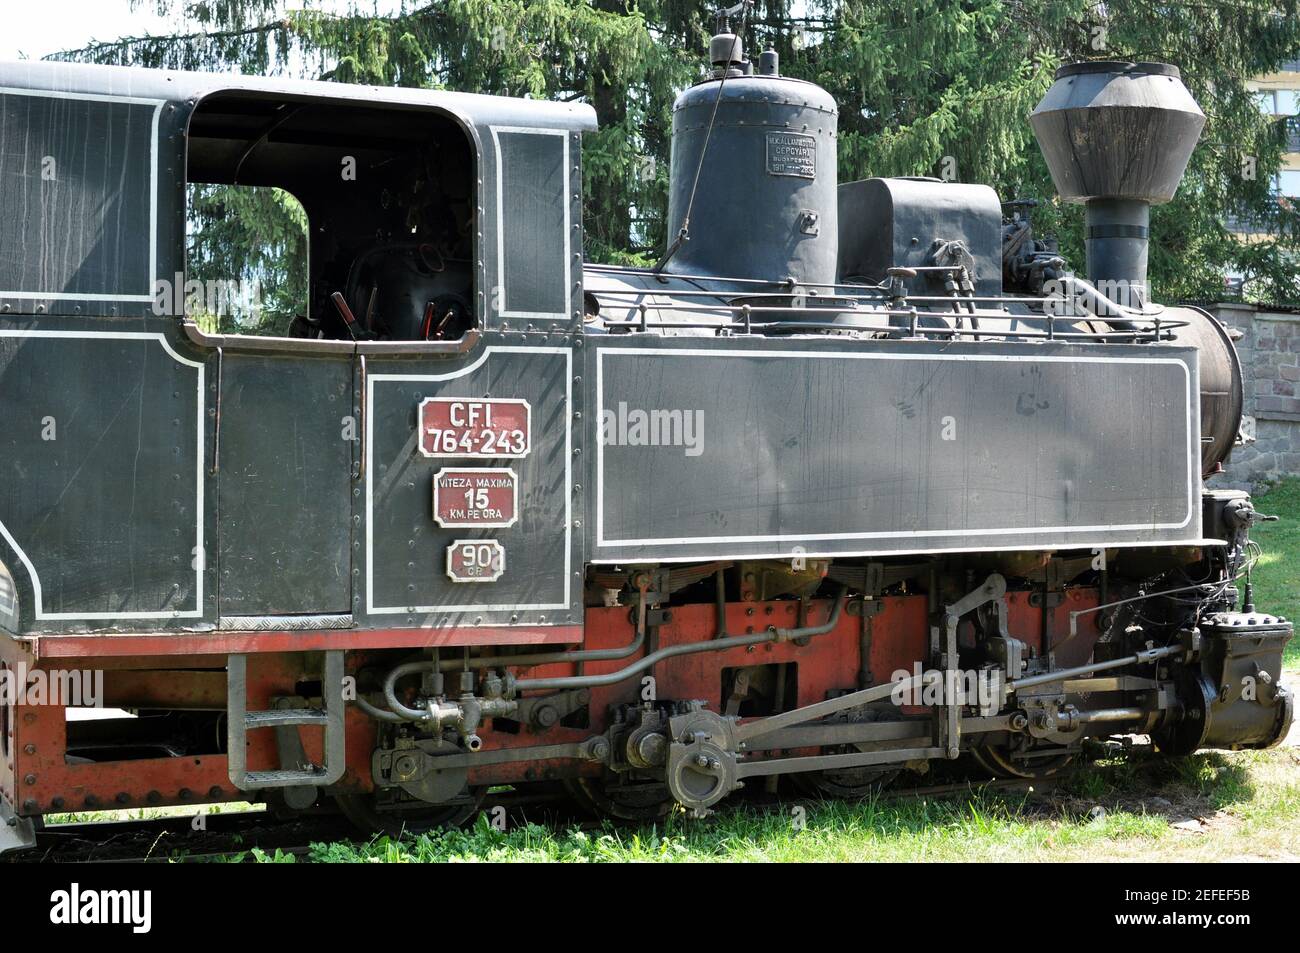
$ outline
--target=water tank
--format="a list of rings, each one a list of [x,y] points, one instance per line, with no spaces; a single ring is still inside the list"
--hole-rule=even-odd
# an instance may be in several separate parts
[[[762,53],[758,74],[744,57],[734,36],[724,34],[712,42],[713,76],[686,90],[673,104],[668,243],[671,251],[689,212],[688,240],[679,243],[663,270],[687,275],[776,280],[792,277],[803,283],[833,284],[837,274],[837,107],[830,94],[814,83],[780,76],[775,52]]]

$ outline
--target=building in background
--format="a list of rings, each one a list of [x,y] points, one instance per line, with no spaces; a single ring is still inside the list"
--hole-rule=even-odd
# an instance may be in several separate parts
[[[1270,188],[1281,202],[1300,202],[1300,59],[1294,59],[1282,63],[1277,71],[1256,78],[1248,84],[1255,91],[1261,111],[1279,124],[1279,133],[1286,137],[1287,143],[1280,170],[1274,175]],[[1225,215],[1225,223],[1234,232],[1248,239],[1252,236],[1265,234],[1266,226],[1247,217],[1230,212]],[[1242,275],[1229,273],[1225,278],[1225,290],[1230,297],[1243,295]]]
[[[1219,304],[1214,310],[1222,322],[1241,333],[1236,342],[1243,369],[1245,400],[1242,434],[1245,443],[1237,448],[1217,484],[1246,487],[1300,473],[1300,308],[1294,304],[1258,304],[1242,301]],[[1261,111],[1281,125],[1279,132],[1287,137],[1287,146],[1280,169],[1270,185],[1279,202],[1300,202],[1300,58],[1284,62],[1277,71],[1258,77],[1248,84],[1256,91]],[[1266,227],[1245,217],[1230,214],[1225,218],[1229,228],[1246,238],[1266,235]],[[1225,282],[1229,298],[1243,295],[1242,276],[1229,274]]]
[[[1296,120],[1300,112],[1300,59],[1294,59],[1283,63],[1278,71],[1258,78],[1250,84],[1257,92],[1261,110],[1285,125],[1288,144],[1282,168],[1275,179],[1274,188],[1278,195],[1295,199],[1300,198],[1300,121]]]

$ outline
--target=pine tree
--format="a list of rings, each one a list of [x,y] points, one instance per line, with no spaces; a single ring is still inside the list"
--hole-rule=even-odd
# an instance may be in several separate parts
[[[1300,0],[1119,0],[913,0],[758,0],[748,19],[747,47],[752,54],[770,44],[782,54],[783,73],[821,83],[840,103],[842,181],[874,175],[947,174],[992,185],[1005,198],[1041,199],[1034,213],[1038,232],[1057,234],[1070,261],[1082,267],[1082,212],[1058,201],[1026,119],[1062,62],[1082,58],[1153,60],[1176,63],[1207,116],[1207,126],[1175,201],[1154,210],[1151,276],[1154,292],[1163,299],[1223,297],[1223,275],[1229,268],[1247,274],[1252,294],[1263,299],[1300,301],[1300,215],[1268,192],[1280,163],[1285,133],[1259,111],[1245,83],[1300,52]],[[126,38],[63,54],[64,58],[145,66],[301,75],[328,80],[451,89],[589,102],[602,127],[584,141],[586,253],[596,260],[644,261],[664,246],[671,103],[681,89],[702,76],[715,5],[685,0],[454,0],[406,4],[394,15],[375,15],[373,4],[358,2],[343,16],[325,14],[304,0],[132,0],[189,25],[172,37]],[[1224,225],[1229,211],[1264,223],[1267,239],[1243,241]],[[214,256],[221,240],[239,243],[251,237],[231,228],[209,233]],[[284,217],[269,198],[261,212]]]

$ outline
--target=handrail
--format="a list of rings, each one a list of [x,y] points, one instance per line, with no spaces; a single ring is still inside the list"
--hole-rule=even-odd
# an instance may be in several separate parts
[[[340,339],[322,339],[270,336],[236,335],[206,332],[190,319],[180,322],[188,341],[201,348],[250,353],[265,353],[280,354],[289,353],[350,356],[361,355],[380,356],[452,356],[463,354],[473,349],[483,337],[478,329],[470,329],[460,339],[453,341],[355,341]]]
[[[998,338],[1099,341],[1128,341],[1173,340],[1173,330],[1188,326],[1189,321],[1151,317],[1125,323],[1151,322],[1149,327],[1085,331],[1057,330],[1057,324],[1071,320],[1087,320],[1090,316],[1071,317],[1008,315],[1005,319],[1046,324],[1044,329],[1033,328],[1005,329],[993,327],[969,328],[947,324],[937,327],[920,325],[919,318],[952,319],[957,313],[905,309],[841,310],[842,313],[864,318],[897,316],[908,319],[908,325],[838,323],[827,321],[786,320],[761,322],[748,320],[751,315],[774,312],[787,316],[793,309],[814,312],[821,309],[766,308],[762,307],[718,305],[694,307],[688,305],[646,308],[657,311],[740,313],[747,320],[710,322],[700,321],[652,320],[643,315],[629,320],[602,319],[603,327],[613,334],[658,329],[726,331],[732,333],[760,335],[771,332],[825,331],[903,333],[910,337],[927,338],[975,337],[982,340]]]
[[[589,289],[587,293],[597,298],[608,295],[667,298],[706,298],[727,299],[736,297],[736,293],[729,291],[686,289],[618,288]],[[907,294],[905,300],[925,302],[989,302],[1006,304],[1011,303],[1038,305],[1049,303],[1058,303],[1063,299],[1056,297],[989,295],[921,295]],[[871,294],[837,293],[833,295],[813,294],[806,297],[809,309],[834,307],[838,301],[886,302],[894,297],[867,286],[842,286],[856,287]],[[763,298],[788,299],[793,294],[789,289],[780,291],[759,291],[743,293],[745,298],[755,300]],[[625,302],[614,302],[618,306],[625,306]]]

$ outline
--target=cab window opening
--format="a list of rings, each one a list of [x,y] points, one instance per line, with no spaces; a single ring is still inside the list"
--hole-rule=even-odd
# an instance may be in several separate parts
[[[430,111],[316,100],[293,100],[234,91],[208,96],[195,109],[188,136],[187,287],[204,295],[203,307],[187,309],[199,328],[213,333],[341,340],[455,341],[474,326],[474,160],[468,137],[449,117]],[[207,298],[215,298],[223,307],[214,314]]]

